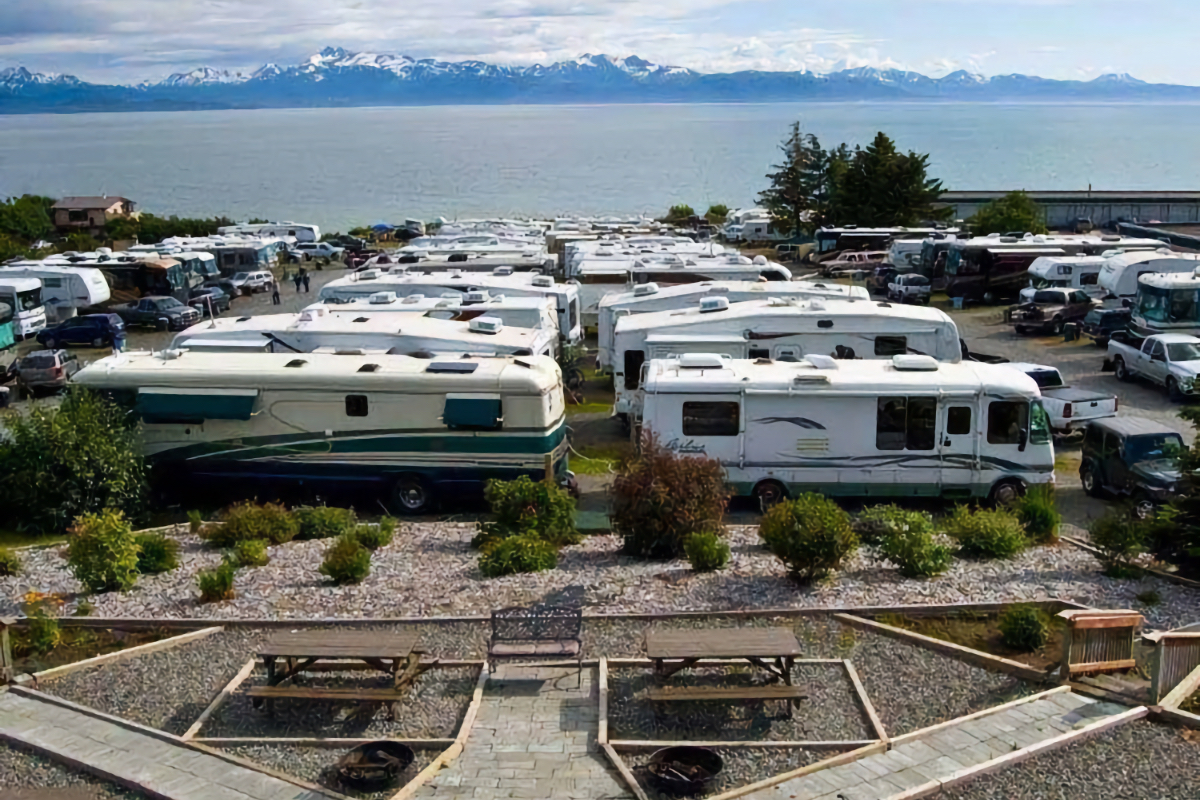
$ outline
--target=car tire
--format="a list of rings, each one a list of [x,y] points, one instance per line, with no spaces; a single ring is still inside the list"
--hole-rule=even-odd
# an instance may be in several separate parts
[[[410,516],[420,515],[426,513],[432,509],[434,497],[433,492],[428,483],[422,476],[415,474],[406,474],[399,477],[394,486],[392,496],[392,504],[397,512]]]
[[[765,480],[757,484],[754,488],[752,494],[758,503],[760,510],[764,513],[774,506],[788,498],[787,490],[782,483],[774,480]]]
[[[993,487],[988,497],[989,504],[995,507],[1008,505],[1024,496],[1026,489],[1026,484],[1022,480],[1010,478],[999,481]]]
[[[1015,330],[1016,334],[1023,336],[1028,333],[1028,328],[1023,325],[1016,325]]]
[[[1114,373],[1118,380],[1125,382],[1129,382],[1132,380],[1132,376],[1129,372],[1122,357],[1119,356],[1114,358],[1113,363]]]
[[[1064,320],[1060,317],[1056,317],[1052,320],[1051,327],[1051,333],[1054,335],[1062,335],[1064,328]]]
[[[48,337],[45,341],[44,345],[46,349],[52,350],[57,348],[57,341],[52,337]]]
[[[1096,475],[1094,466],[1089,462],[1085,462],[1080,468],[1079,475],[1081,483],[1085,492],[1089,497],[1098,498],[1102,498],[1105,493]]]
[[[1165,388],[1170,401],[1176,403],[1180,403],[1184,401],[1185,397],[1179,386],[1178,382],[1174,377],[1168,376],[1165,382]]]

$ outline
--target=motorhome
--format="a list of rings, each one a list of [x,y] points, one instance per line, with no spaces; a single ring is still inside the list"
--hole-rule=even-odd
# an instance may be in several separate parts
[[[733,360],[711,353],[651,361],[646,372],[643,429],[652,431],[663,445],[676,452],[719,459],[734,494],[755,497],[765,506],[807,491],[829,496],[987,498],[999,504],[1018,498],[1028,486],[1054,483],[1054,450],[1049,422],[1035,380],[1015,369],[972,362],[944,363],[923,355],[899,355],[880,361],[847,361],[812,355],[796,362]]]
[[[615,326],[612,360],[616,397],[615,414],[636,419],[640,414],[643,365],[648,361],[690,353],[717,353],[737,359],[769,359],[777,361],[796,361],[811,353],[837,356],[842,359],[878,359],[900,354],[924,354],[953,364],[962,359],[962,344],[954,321],[938,308],[876,302],[775,298],[730,304],[724,297],[707,297],[691,308],[622,317]]]
[[[1128,252],[1108,258],[1102,269],[1098,281],[1100,287],[1108,298],[1126,299],[1135,297],[1138,293],[1140,278],[1145,275],[1164,273],[1176,273],[1191,274],[1200,264],[1200,255],[1195,254],[1175,252],[1164,247],[1158,250]]]
[[[578,242],[566,245],[562,260],[565,278],[578,277],[584,263],[599,260],[627,262],[654,255],[679,257],[689,259],[727,255],[738,256],[737,251],[728,251],[721,245],[711,242],[697,242],[685,237],[658,235],[644,235],[625,237],[613,235],[594,241]]]
[[[706,282],[666,286],[650,283],[634,286],[632,290],[608,295],[601,300],[598,313],[598,366],[603,369],[611,368],[615,327],[619,319],[630,315],[682,309],[695,306],[703,297],[714,296],[724,297],[731,303],[774,297],[801,299],[817,297],[823,298],[870,301],[870,297],[865,288],[830,282],[809,281],[707,281]]]
[[[7,277],[0,271],[0,302],[5,303],[13,309],[13,335],[17,341],[31,337],[46,327],[47,321],[45,308],[43,304],[41,282],[38,278],[22,277]]]
[[[1200,265],[1192,261],[1193,271],[1142,274],[1138,279],[1138,287],[1132,310],[1130,329],[1138,335],[1145,336],[1163,333],[1200,334]]]
[[[916,227],[866,228],[850,225],[841,227],[819,228],[815,234],[817,256],[845,250],[887,250],[893,241],[908,240],[919,242],[933,236],[956,235],[961,231],[957,228],[941,226],[937,227]]]
[[[1048,289],[1080,290],[1093,297],[1101,297],[1106,293],[1099,285],[1100,273],[1109,257],[1102,256],[1058,256],[1038,258],[1028,267],[1029,285],[1020,290],[1020,303],[1033,302],[1033,298],[1037,291]]]
[[[398,255],[415,254],[424,254],[428,256],[473,255],[508,258],[515,257],[536,257],[544,254],[544,246],[541,242],[519,241],[485,234],[479,235],[418,237],[397,251]]]
[[[109,301],[111,295],[109,285],[100,269],[93,267],[47,265],[41,262],[21,261],[0,268],[0,280],[11,278],[32,278],[41,281],[41,293],[46,312],[48,324],[55,324],[75,316],[80,309],[92,308]]]
[[[536,355],[554,356],[556,332],[544,329],[508,327],[498,318],[484,315],[464,322],[426,317],[421,311],[408,314],[337,311],[339,307],[316,305],[294,314],[272,314],[235,318],[229,317],[198,323],[177,334],[171,348],[234,352],[312,352],[327,348],[337,351],[357,350],[405,354]]]
[[[0,351],[10,348],[15,344],[14,325],[14,311],[12,306],[7,303],[0,302]]]
[[[308,224],[300,224],[292,222],[271,222],[269,223],[245,223],[219,227],[217,233],[221,235],[238,235],[290,239],[296,242],[315,242],[320,241],[321,237],[319,226]]]
[[[511,268],[516,272],[536,272],[552,276],[558,273],[556,256],[545,253],[515,256],[502,256],[480,255],[470,253],[430,254],[420,249],[401,254],[383,254],[370,258],[361,268],[383,268],[390,264],[399,264],[405,266],[417,265],[425,271],[459,270],[465,272],[487,273],[503,267]]]
[[[493,478],[546,477],[547,464],[558,481],[569,481],[562,377],[556,362],[545,357],[424,360],[402,355],[211,353],[167,350],[159,353],[135,352],[101,358],[75,375],[73,382],[107,394],[132,408],[142,424],[139,439],[153,469],[169,472],[173,485],[200,488],[216,481],[244,495],[274,483],[316,492],[358,484],[399,512],[420,513],[431,509],[439,497],[457,497]]]

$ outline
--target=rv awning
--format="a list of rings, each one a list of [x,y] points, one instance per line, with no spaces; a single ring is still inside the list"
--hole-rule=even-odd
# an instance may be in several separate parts
[[[665,343],[669,344],[698,343],[702,344],[707,343],[723,344],[732,343],[742,343],[747,340],[741,335],[683,335],[661,334],[660,335],[650,336],[646,339],[647,344]]]
[[[206,339],[200,338],[184,340],[179,344],[180,348],[201,352],[253,352],[264,353],[271,352],[271,341],[265,338],[243,339]]]
[[[250,420],[259,392],[254,389],[203,389],[141,388],[138,394],[135,410],[145,422],[163,422],[196,423],[211,419]]]

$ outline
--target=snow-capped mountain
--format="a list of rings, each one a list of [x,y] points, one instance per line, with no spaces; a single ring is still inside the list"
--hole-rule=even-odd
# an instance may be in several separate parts
[[[32,73],[22,67],[0,70],[0,113],[99,110],[168,110],[172,109],[512,103],[761,102],[806,100],[838,101],[969,100],[973,101],[1200,100],[1200,88],[1146,83],[1128,75],[1105,75],[1091,81],[1062,81],[1022,75],[988,77],[960,70],[937,79],[912,71],[863,67],[829,73],[747,71],[707,75],[684,67],[657,64],[634,55],[619,57],[594,53],[546,65],[504,66],[474,60],[450,62],[399,55],[355,52],[329,46],[297,64],[286,66],[270,63],[250,73],[203,67],[134,86],[113,86],[85,83],[71,76]]]

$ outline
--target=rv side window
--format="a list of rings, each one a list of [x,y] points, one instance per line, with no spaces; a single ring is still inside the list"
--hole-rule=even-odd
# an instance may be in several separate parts
[[[1097,285],[1098,281],[1099,273],[1087,273],[1080,276],[1080,284],[1085,286],[1090,285]]]
[[[918,451],[933,450],[935,446],[935,435],[937,398],[915,397],[908,400],[907,441],[906,449]]]
[[[491,430],[502,427],[502,401],[500,395],[447,395],[443,416],[443,423],[453,429]]]
[[[947,429],[946,431],[948,435],[968,435],[971,431],[971,407],[950,407],[947,413]]]
[[[765,348],[749,348],[749,357],[751,360],[760,359],[770,359],[770,350]]]
[[[906,418],[907,414],[905,397],[880,397],[877,404],[877,423],[876,446],[878,450],[905,450],[906,436]]]
[[[633,390],[638,389],[641,369],[645,359],[645,355],[644,351],[636,350],[626,350],[624,358],[624,380],[625,388],[629,390]]]
[[[1028,420],[1028,402],[992,402],[989,408],[988,417],[988,444],[1017,445],[1021,444],[1022,432],[1026,427]]]
[[[683,434],[687,436],[736,436],[739,432],[739,404],[735,402],[685,402],[683,406],[682,419]]]
[[[888,357],[896,355],[903,355],[907,353],[907,344],[906,337],[902,336],[876,336],[874,344],[874,355]]]
[[[364,395],[347,395],[345,398],[345,408],[347,416],[356,417],[364,417],[368,415],[368,398]]]
[[[924,397],[880,397],[877,404],[877,428],[876,441],[878,450],[912,450],[921,451],[934,449],[937,402],[936,398]]]

